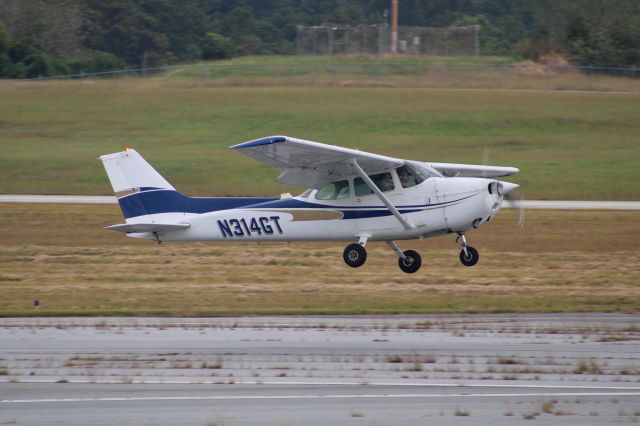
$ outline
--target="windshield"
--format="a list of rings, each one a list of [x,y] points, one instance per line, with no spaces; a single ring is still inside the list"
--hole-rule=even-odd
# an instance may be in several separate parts
[[[423,180],[425,180],[431,177],[443,177],[439,172],[430,166],[426,164],[413,161],[406,161],[404,165],[408,167],[416,173],[422,176]]]
[[[396,169],[399,180],[403,188],[409,188],[419,184],[431,177],[440,177],[439,173],[433,169],[431,167],[414,162],[406,161],[404,165]]]

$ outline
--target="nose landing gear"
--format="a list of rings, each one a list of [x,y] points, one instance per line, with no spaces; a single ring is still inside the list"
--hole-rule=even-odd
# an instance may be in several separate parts
[[[459,232],[456,239],[456,243],[461,240],[461,244],[463,248],[460,253],[460,260],[462,264],[469,267],[476,265],[479,259],[479,252],[473,247],[467,245],[466,239],[464,233]]]

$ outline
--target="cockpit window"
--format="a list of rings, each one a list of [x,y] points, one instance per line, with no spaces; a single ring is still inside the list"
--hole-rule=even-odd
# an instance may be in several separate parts
[[[369,177],[379,189],[383,192],[394,190],[395,188],[391,174],[390,172],[380,173],[381,174],[370,175]],[[355,196],[362,196],[372,194],[373,192],[362,178],[356,178],[354,181]]]
[[[327,200],[346,199],[350,197],[349,184],[348,180],[342,180],[327,184],[316,193],[316,199],[323,200]]]
[[[441,177],[435,169],[431,169],[413,162],[406,161],[405,164],[397,169],[398,176],[403,188],[408,188],[419,184],[431,177]]]

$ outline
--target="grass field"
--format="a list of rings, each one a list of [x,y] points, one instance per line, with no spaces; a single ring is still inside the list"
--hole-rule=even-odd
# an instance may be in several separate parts
[[[136,148],[180,190],[190,195],[249,195],[268,196],[301,189],[277,184],[274,179],[279,173],[225,147],[266,135],[283,134],[371,151],[392,156],[435,161],[481,163],[487,146],[490,164],[518,166],[522,173],[512,179],[523,186],[522,192],[530,199],[640,199],[640,156],[640,80],[596,76],[528,74],[522,72],[465,68],[455,73],[450,67],[422,73],[409,71],[428,66],[428,61],[408,64],[385,61],[374,75],[364,75],[360,64],[373,59],[345,58],[327,74],[327,58],[285,58],[240,59],[230,64],[222,75],[210,65],[183,66],[156,77],[89,80],[26,82],[0,81],[0,193],[85,194],[109,194],[111,189],[97,157],[130,146]],[[435,88],[479,88],[596,89],[590,92],[547,91],[537,92],[491,90],[440,90]],[[290,76],[278,71],[286,68],[306,71]],[[606,88],[627,93],[602,93]],[[495,63],[505,59],[488,58]]]
[[[175,66],[163,75],[173,78],[208,86],[317,86],[403,88],[493,89],[605,91],[640,92],[640,72],[633,69],[620,71],[623,78],[593,73],[587,70],[552,65],[546,66],[529,62],[517,62],[511,58],[486,56],[473,57],[401,56],[397,57],[359,56],[269,56],[265,57],[243,57],[230,60]]]
[[[510,62],[503,58],[466,59],[470,66],[450,67],[439,65],[452,59],[434,58],[420,61],[361,58],[288,58],[275,57],[177,67],[157,76],[103,80],[38,81],[0,81],[0,194],[110,194],[110,186],[97,156],[134,146],[177,188],[188,195],[244,195],[269,196],[302,190],[274,182],[279,172],[225,147],[262,136],[282,134],[405,158],[447,162],[481,163],[488,147],[488,164],[518,166],[522,172],[511,179],[529,199],[574,199],[639,200],[640,196],[640,80],[567,73],[545,73],[537,69],[484,68],[484,62]],[[106,231],[101,227],[123,221],[117,206],[0,204],[0,315],[191,315],[479,312],[636,311],[640,308],[639,212],[588,212],[528,211],[524,230],[506,211],[469,239],[482,255],[476,268],[461,267],[453,237],[402,243],[403,249],[419,249],[423,255],[423,270],[412,276],[399,271],[396,257],[384,244],[368,244],[369,260],[364,267],[353,271],[341,261],[343,244],[248,245],[228,244],[153,244]],[[33,308],[35,298],[43,304]]]
[[[518,228],[512,215],[504,211],[488,226],[468,235],[471,244],[480,250],[481,258],[477,267],[465,268],[460,264],[453,236],[421,241],[402,242],[401,247],[421,250],[424,266],[417,274],[407,275],[398,270],[396,257],[385,244],[368,243],[369,258],[366,265],[356,270],[346,267],[341,258],[343,243],[299,243],[288,245],[177,243],[157,245],[103,230],[103,226],[122,221],[117,206],[0,204],[2,242],[0,249],[0,315],[171,315],[186,316],[280,314],[341,314],[473,312],[637,311],[640,307],[640,253],[637,249],[640,233],[638,212],[600,212],[528,211],[526,227]],[[35,299],[42,301],[39,309],[32,306]]]

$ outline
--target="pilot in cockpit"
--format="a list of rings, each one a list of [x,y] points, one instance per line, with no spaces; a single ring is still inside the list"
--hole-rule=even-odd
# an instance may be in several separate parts
[[[412,173],[408,170],[408,168],[404,166],[403,166],[399,168],[398,167],[397,171],[399,179],[403,188],[408,188],[414,186],[415,186],[415,178]]]

